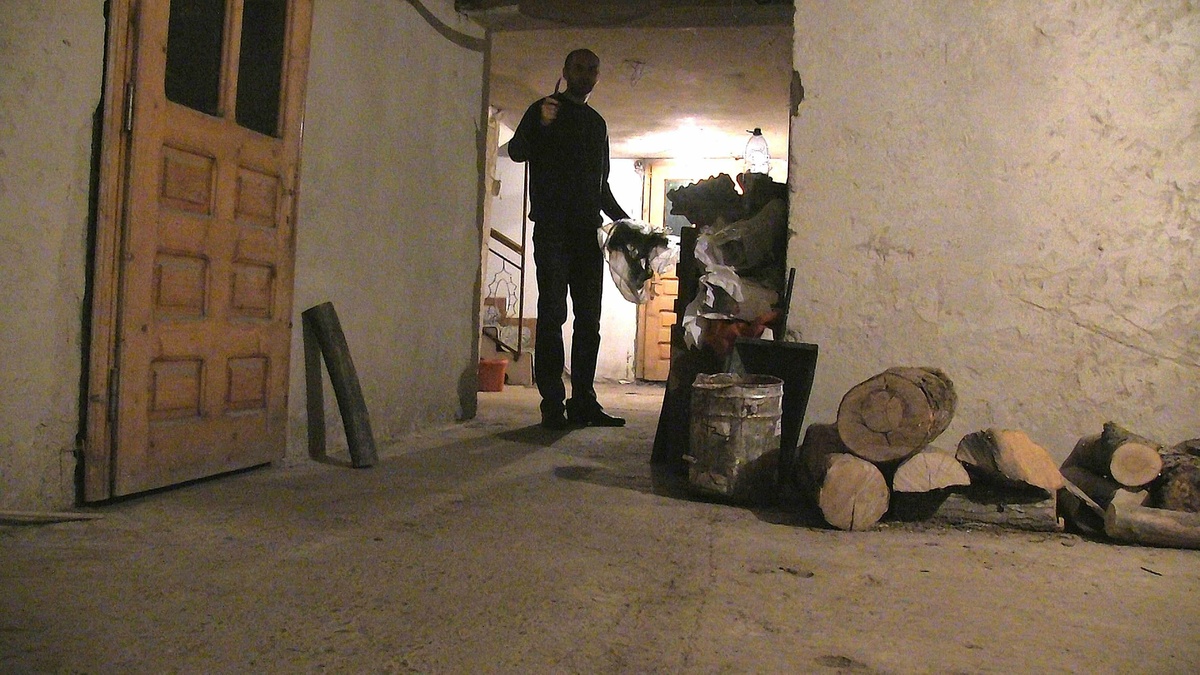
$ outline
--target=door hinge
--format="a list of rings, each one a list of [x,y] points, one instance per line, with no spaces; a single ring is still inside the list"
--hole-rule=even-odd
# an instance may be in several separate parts
[[[126,83],[125,92],[124,111],[123,128],[126,133],[131,133],[133,128],[134,100],[135,87],[133,82],[131,81]]]

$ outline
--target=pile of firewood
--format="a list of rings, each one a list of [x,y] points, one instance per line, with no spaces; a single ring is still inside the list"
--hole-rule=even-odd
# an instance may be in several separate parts
[[[933,520],[954,524],[985,523],[1042,531],[1061,531],[1069,525],[1076,530],[1135,543],[1200,549],[1200,441],[1188,441],[1170,450],[1109,422],[1102,434],[1082,439],[1061,467],[1023,431],[991,428],[965,435],[952,452],[931,444],[950,424],[958,400],[952,382],[945,373],[935,368],[893,367],[849,389],[839,405],[836,424],[811,424],[797,452],[793,480],[831,526],[845,530],[869,530],[885,517],[902,521]]]
[[[1157,442],[1129,431],[1112,422],[1106,422],[1101,433],[1081,438],[1061,467],[1068,491],[1062,497],[1063,513],[1073,527],[1084,533],[1105,535],[1114,540],[1131,543],[1184,548],[1200,548],[1200,439],[1183,442],[1169,449]]]

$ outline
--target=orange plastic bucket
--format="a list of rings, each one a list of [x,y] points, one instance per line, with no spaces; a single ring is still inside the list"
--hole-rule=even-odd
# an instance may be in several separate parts
[[[478,368],[478,390],[485,392],[496,392],[503,391],[507,361],[502,359],[494,360],[481,359]]]

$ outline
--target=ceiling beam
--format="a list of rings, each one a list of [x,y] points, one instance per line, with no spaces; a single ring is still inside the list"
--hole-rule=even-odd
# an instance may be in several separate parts
[[[730,27],[764,25],[790,25],[793,17],[793,0],[658,0],[652,3],[641,0],[598,0],[591,2],[574,2],[570,0],[456,0],[454,9],[490,30],[529,30],[571,27],[663,27],[678,28],[701,27]]]

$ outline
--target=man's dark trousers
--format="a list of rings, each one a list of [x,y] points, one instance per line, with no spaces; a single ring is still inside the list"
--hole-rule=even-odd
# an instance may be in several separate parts
[[[542,398],[541,409],[543,415],[557,414],[564,410],[565,389],[562,377],[565,364],[563,331],[567,316],[567,296],[569,292],[574,313],[571,360],[571,383],[572,397],[567,406],[573,414],[588,414],[597,408],[594,380],[600,341],[600,323],[604,261],[595,228],[568,228],[552,223],[536,223],[533,236],[534,256],[539,295],[535,337],[534,377]]]

